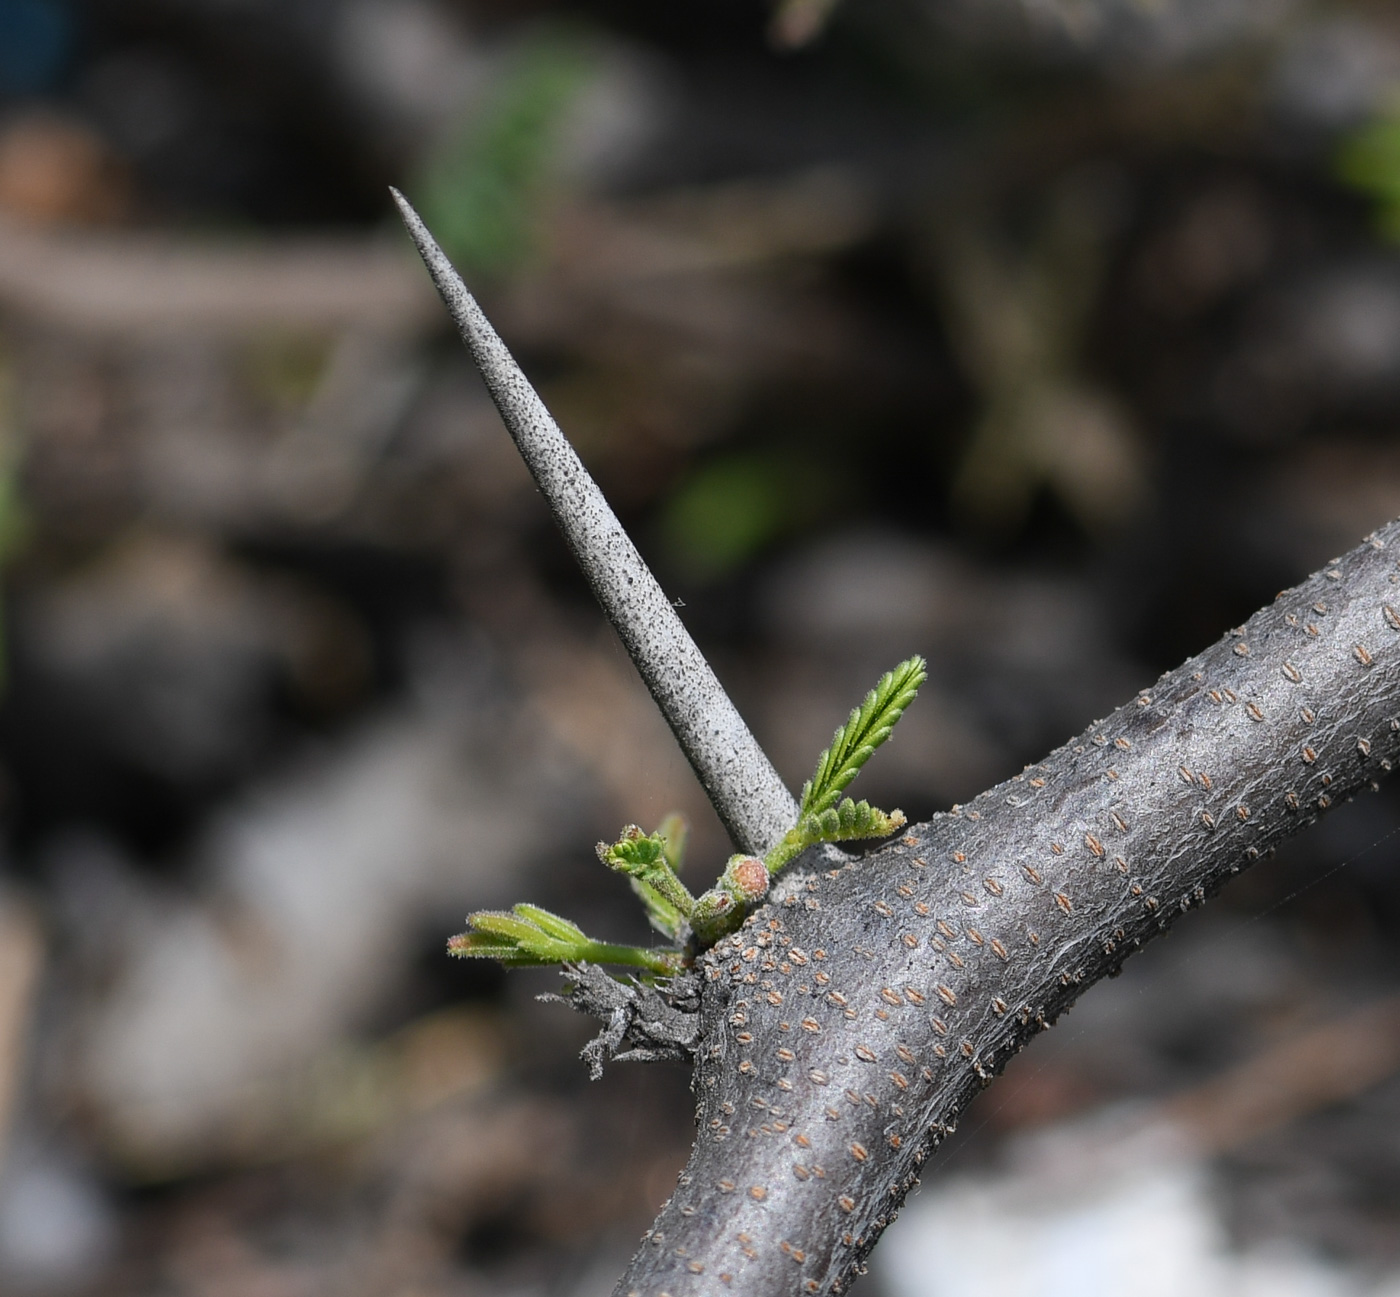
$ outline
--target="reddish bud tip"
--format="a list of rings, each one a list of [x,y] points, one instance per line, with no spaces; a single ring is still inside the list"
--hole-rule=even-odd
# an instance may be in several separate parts
[[[731,859],[727,872],[739,893],[748,901],[755,901],[765,897],[769,886],[769,877],[767,869],[762,860],[749,856],[737,856]]]

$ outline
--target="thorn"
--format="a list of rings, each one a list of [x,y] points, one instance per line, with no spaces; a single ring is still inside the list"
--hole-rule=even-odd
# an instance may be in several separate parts
[[[589,473],[420,217],[399,191],[390,188],[406,226],[509,431],[585,575],[735,843],[745,852],[763,856],[798,819],[798,806],[754,738]]]

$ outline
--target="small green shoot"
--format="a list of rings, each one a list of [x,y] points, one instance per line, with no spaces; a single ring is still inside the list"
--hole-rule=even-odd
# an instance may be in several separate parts
[[[682,970],[680,952],[659,950],[597,942],[587,937],[576,925],[542,908],[521,903],[508,912],[482,911],[468,916],[468,931],[449,939],[448,952],[459,957],[494,958],[508,967],[542,966],[571,962],[586,962],[640,967],[653,974],[672,975]]]
[[[671,816],[661,829],[647,836],[637,825],[627,825],[618,841],[611,844],[599,842],[597,850],[600,860],[610,868],[628,875],[635,893],[642,901],[652,925],[671,938],[680,940],[695,905],[695,899],[677,876],[671,857],[679,858],[679,849],[673,847],[665,830],[668,824],[675,833],[675,822],[680,820],[679,843],[683,849],[685,833],[683,820],[678,816]]]
[[[873,753],[885,741],[926,678],[926,661],[916,655],[885,674],[835,734],[802,792],[798,822],[763,859],[739,854],[731,857],[716,884],[697,899],[679,879],[688,828],[682,816],[671,815],[650,835],[635,825],[626,826],[615,843],[598,843],[597,852],[604,865],[627,876],[653,927],[677,944],[674,949],[655,949],[595,942],[569,921],[533,905],[518,904],[509,912],[484,911],[468,916],[468,931],[449,940],[449,952],[457,956],[494,958],[508,966],[531,966],[583,961],[640,968],[655,976],[672,976],[693,962],[694,956],[739,927],[749,912],[767,896],[769,878],[807,849],[816,844],[886,837],[906,824],[902,811],[886,812],[841,795]]]
[[[804,816],[765,859],[771,873],[775,873],[811,846],[826,842],[837,842],[888,836],[905,825],[906,819],[901,810],[887,812],[871,807],[867,801],[856,802],[846,797],[839,804],[820,813]]]
[[[875,750],[889,738],[893,729],[927,677],[926,662],[921,656],[913,656],[885,674],[843,725],[838,727],[829,748],[820,755],[814,776],[804,785],[800,802],[801,816],[818,815],[831,808]]]
[[[665,817],[656,832],[663,840],[666,858],[672,869],[678,875],[681,871],[688,838],[688,823],[682,814],[673,812]]]

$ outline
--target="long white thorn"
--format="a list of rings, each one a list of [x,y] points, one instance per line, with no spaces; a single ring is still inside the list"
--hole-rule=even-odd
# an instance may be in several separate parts
[[[408,230],[511,435],[603,609],[616,630],[733,840],[745,852],[763,855],[796,821],[799,807],[738,712],[586,468],[412,206],[397,190],[391,190]]]

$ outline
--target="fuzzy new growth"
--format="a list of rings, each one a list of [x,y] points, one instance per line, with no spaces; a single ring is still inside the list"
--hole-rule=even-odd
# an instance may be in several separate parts
[[[902,811],[885,812],[849,798],[835,801],[876,749],[885,742],[925,676],[923,659],[913,658],[886,674],[834,736],[831,747],[822,753],[812,779],[804,787],[803,809],[797,822],[764,858],[741,853],[731,856],[715,885],[696,898],[679,878],[687,829],[682,818],[673,814],[652,834],[628,824],[614,843],[597,843],[597,855],[605,866],[628,877],[654,928],[678,944],[672,948],[655,950],[596,942],[568,921],[531,905],[517,905],[512,913],[489,911],[468,915],[468,930],[449,941],[449,953],[463,957],[493,958],[509,966],[548,964],[606,963],[638,967],[655,976],[670,977],[693,964],[696,957],[736,930],[769,892],[769,878],[808,847],[820,844],[888,836],[906,823]]]
[[[672,975],[682,970],[679,954],[593,941],[571,922],[540,907],[522,903],[514,906],[510,912],[482,911],[470,916],[471,930],[448,940],[449,953],[462,957],[492,958],[510,968],[584,962],[636,967],[654,975]]]
[[[890,735],[894,727],[926,678],[926,664],[921,657],[913,657],[886,673],[834,735],[830,747],[820,755],[814,776],[803,787],[800,807],[801,815],[820,814],[831,808],[871,755]]]

